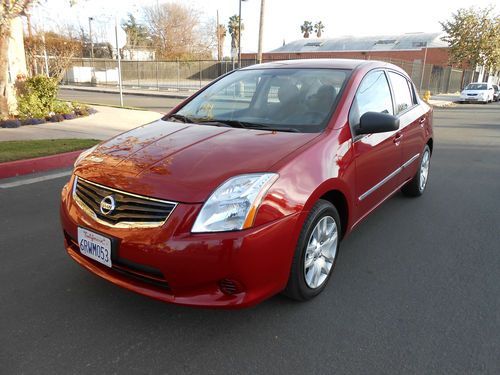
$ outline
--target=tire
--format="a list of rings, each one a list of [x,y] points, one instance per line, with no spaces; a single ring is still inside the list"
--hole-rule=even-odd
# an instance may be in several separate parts
[[[293,259],[288,282],[283,294],[294,300],[301,301],[306,301],[312,299],[324,290],[334,270],[339,250],[341,227],[340,217],[336,208],[330,202],[323,200],[318,200],[311,210],[302,228]]]
[[[422,154],[420,161],[419,167],[414,177],[401,189],[404,194],[411,197],[417,197],[422,195],[425,191],[427,185],[430,168],[431,151],[428,145],[425,145]]]

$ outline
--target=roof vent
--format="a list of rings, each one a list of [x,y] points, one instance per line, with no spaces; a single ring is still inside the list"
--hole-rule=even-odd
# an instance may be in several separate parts
[[[381,45],[394,44],[398,41],[395,39],[392,39],[388,40],[379,40],[374,44],[377,45]]]
[[[306,47],[319,47],[323,45],[325,43],[321,42],[309,42],[304,45]]]
[[[427,46],[427,42],[421,41],[414,41],[416,42],[412,42],[412,46],[415,47],[423,47]]]

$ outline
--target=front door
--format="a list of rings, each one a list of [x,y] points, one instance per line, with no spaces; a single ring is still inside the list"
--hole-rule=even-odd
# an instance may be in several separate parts
[[[402,163],[401,136],[400,130],[388,132],[368,134],[354,137],[353,146],[355,156],[356,174],[356,199],[358,213],[357,217],[362,218],[399,187],[401,183],[400,171]],[[376,70],[368,73],[360,84],[349,115],[350,129],[355,129],[359,123],[360,117],[367,112],[377,112],[394,114],[392,98],[386,74],[383,70]]]

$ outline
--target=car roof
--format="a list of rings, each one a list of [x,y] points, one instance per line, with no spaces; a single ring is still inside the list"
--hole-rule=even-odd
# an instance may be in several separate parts
[[[290,60],[276,61],[250,66],[242,69],[244,70],[259,69],[295,68],[321,68],[344,69],[352,70],[365,65],[369,65],[385,67],[395,67],[394,65],[375,60],[344,59],[297,59],[295,60]]]

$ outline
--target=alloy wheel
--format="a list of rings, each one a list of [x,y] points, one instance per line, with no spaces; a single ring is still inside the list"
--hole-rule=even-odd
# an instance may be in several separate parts
[[[306,284],[309,288],[314,289],[321,287],[328,277],[333,266],[338,246],[338,231],[336,223],[333,217],[329,216],[325,216],[318,221],[311,234],[307,243],[307,248],[304,257],[304,275]]]

